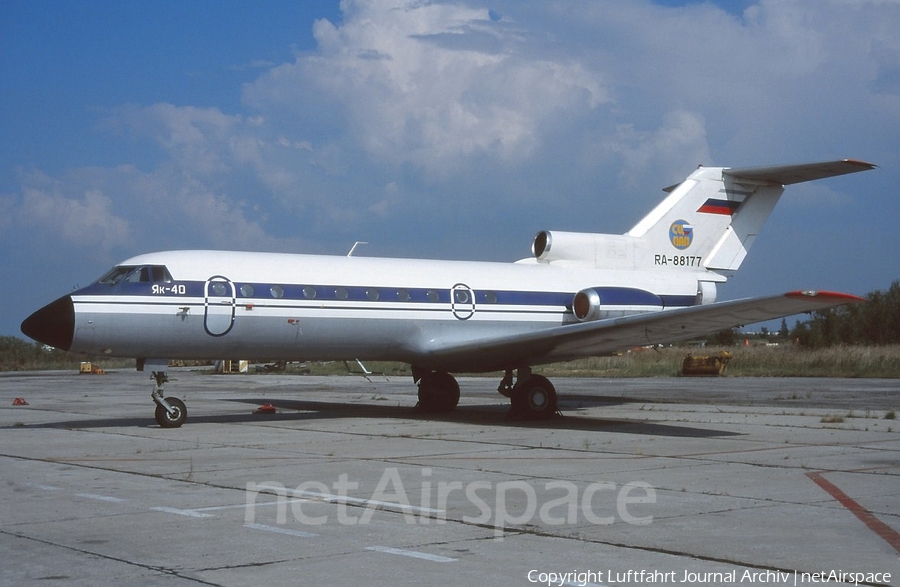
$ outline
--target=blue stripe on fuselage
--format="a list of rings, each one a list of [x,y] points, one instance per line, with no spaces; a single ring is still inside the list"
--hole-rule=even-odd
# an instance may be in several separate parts
[[[313,301],[403,303],[451,303],[451,290],[446,288],[419,288],[322,285],[272,284],[235,282],[236,302],[262,303],[266,301]],[[165,304],[181,298],[204,298],[206,282],[192,281],[175,281],[168,283],[120,283],[114,285],[95,283],[77,291],[72,295],[104,295],[128,297],[134,296],[155,297]],[[523,306],[563,308],[571,308],[574,292],[553,292],[480,289],[474,292],[476,306]],[[629,306],[672,307],[691,306],[696,303],[696,295],[658,295],[636,287],[593,287],[601,297],[601,307]],[[173,286],[185,286],[175,293]]]

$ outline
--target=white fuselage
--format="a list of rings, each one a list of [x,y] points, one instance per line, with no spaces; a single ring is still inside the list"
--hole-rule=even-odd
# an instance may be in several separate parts
[[[118,265],[133,269],[132,276],[113,283],[98,282],[71,294],[75,317],[71,351],[114,356],[193,359],[246,358],[269,360],[397,360],[437,370],[443,365],[430,363],[429,352],[437,347],[525,333],[579,321],[571,311],[574,294],[589,287],[601,293],[600,319],[699,304],[698,285],[703,273],[656,270],[615,270],[557,266],[532,262],[494,263],[212,251],[173,251],[140,255]],[[495,358],[469,367],[469,371],[516,367],[514,356],[499,366]],[[153,268],[164,267],[170,278],[160,279]]]

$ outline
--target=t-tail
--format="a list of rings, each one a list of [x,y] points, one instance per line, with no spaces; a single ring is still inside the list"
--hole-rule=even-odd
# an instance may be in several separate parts
[[[779,199],[786,185],[874,169],[875,165],[857,160],[846,159],[832,162],[749,168],[700,167],[681,183],[665,190],[670,193],[660,204],[623,235],[542,231],[536,237],[532,246],[536,262],[614,269],[651,269],[655,267],[680,268],[689,271],[708,271],[726,275],[737,271]]]

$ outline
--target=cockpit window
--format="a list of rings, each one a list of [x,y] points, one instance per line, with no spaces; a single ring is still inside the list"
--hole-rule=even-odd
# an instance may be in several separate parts
[[[165,266],[150,266],[151,278],[152,283],[165,283],[172,282],[173,280],[171,275]]]
[[[97,281],[102,284],[115,285],[123,282],[132,283],[167,283],[172,281],[171,275],[165,266],[126,266],[122,265],[114,268]]]
[[[116,266],[98,280],[98,283],[114,285],[118,283],[130,272],[135,268],[132,266]]]

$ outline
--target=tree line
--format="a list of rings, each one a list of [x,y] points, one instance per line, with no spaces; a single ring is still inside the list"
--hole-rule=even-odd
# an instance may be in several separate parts
[[[881,345],[900,344],[900,281],[894,281],[887,290],[871,292],[865,296],[867,303],[847,305],[822,311],[813,312],[809,320],[797,322],[790,336],[801,345],[812,348],[819,348],[840,345]]]
[[[33,370],[55,368],[70,368],[77,365],[80,361],[86,359],[55,349],[49,349],[39,343],[29,342],[16,337],[8,336],[0,336],[0,371]]]

